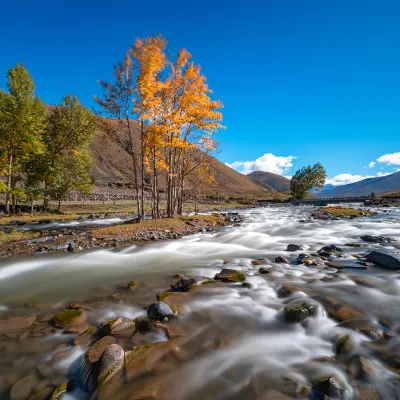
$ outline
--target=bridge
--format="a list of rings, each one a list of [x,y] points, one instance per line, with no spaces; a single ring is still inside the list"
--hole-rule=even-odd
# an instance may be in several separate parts
[[[304,199],[294,199],[290,201],[291,204],[296,205],[306,205],[323,206],[327,206],[328,204],[349,203],[362,203],[369,206],[372,199],[370,196],[359,196],[357,197],[334,197],[326,198]],[[262,200],[256,202],[260,205],[270,203],[270,201]]]

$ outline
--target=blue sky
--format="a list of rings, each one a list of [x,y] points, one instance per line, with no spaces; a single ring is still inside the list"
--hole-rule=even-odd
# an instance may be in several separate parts
[[[133,1],[45,0],[12,2],[1,0],[2,20],[0,26],[0,87],[5,87],[5,71],[19,60],[27,67],[36,82],[38,95],[47,103],[56,104],[66,94],[77,95],[85,105],[94,106],[93,95],[101,93],[97,80],[109,78],[113,63],[121,59],[129,46],[136,38],[160,33],[166,38],[172,55],[181,47],[186,47],[201,66],[216,97],[224,103],[224,124],[228,128],[217,135],[222,151],[217,157],[243,171],[263,169],[289,176],[298,168],[319,161],[326,167],[331,183],[350,182],[365,176],[395,172],[400,166],[400,117],[400,2],[380,0],[278,0],[255,0],[159,1],[145,2]],[[367,166],[372,162],[377,162],[371,169]]]

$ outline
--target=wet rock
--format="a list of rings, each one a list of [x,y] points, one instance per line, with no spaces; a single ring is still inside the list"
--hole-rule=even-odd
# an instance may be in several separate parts
[[[262,274],[267,274],[271,271],[270,270],[264,267],[260,267],[259,269],[259,273]]]
[[[318,400],[343,399],[344,390],[342,389],[340,384],[338,380],[333,376],[325,376],[327,377],[322,377],[314,382],[312,390],[313,394],[313,399]]]
[[[257,260],[253,260],[251,261],[252,265],[261,265],[266,263],[265,259],[259,259]]]
[[[278,263],[284,263],[288,264],[289,263],[287,259],[283,256],[278,256],[275,258],[275,262]]]
[[[55,389],[50,399],[51,400],[61,400],[63,396],[67,391],[68,384],[66,383],[62,383]]]
[[[357,348],[357,345],[350,335],[346,335],[341,337],[336,341],[335,345],[335,349],[336,355],[340,358],[344,358],[344,359],[348,358],[353,355]]]
[[[175,314],[171,307],[166,303],[162,301],[156,301],[158,302],[151,304],[147,311],[148,318],[152,321],[162,321],[167,320],[174,317],[176,315]]]
[[[396,254],[391,255],[376,251],[372,251],[374,252],[369,253],[366,257],[367,260],[376,264],[377,264],[383,268],[395,270],[400,270],[400,255]]]
[[[0,334],[7,334],[20,333],[24,331],[34,324],[33,323],[36,321],[37,315],[28,315],[30,316],[25,316],[9,318],[4,320],[0,320]]]
[[[318,304],[310,300],[306,299],[301,299],[295,301],[284,307],[284,318],[286,322],[300,322],[304,321],[307,317],[316,315],[318,311]]]
[[[357,319],[363,319],[364,315],[364,314],[351,307],[347,306],[342,306],[337,309],[330,308],[327,310],[329,315],[333,318],[340,322],[343,322],[348,320]]]
[[[94,339],[96,335],[97,330],[96,327],[89,327],[77,336],[74,338],[73,343],[74,345],[85,346],[89,345]]]
[[[380,340],[383,336],[383,331],[380,325],[376,322],[374,322],[369,319],[352,319],[354,320],[349,320],[341,323],[337,326],[341,327],[354,330],[363,334],[374,340]]]
[[[121,346],[117,344],[112,344],[106,348],[101,356],[99,363],[100,365],[99,369],[98,386],[102,385],[116,373],[120,369],[121,369],[124,363],[124,356],[125,352]]]
[[[288,245],[286,250],[292,252],[303,250],[304,246],[302,245],[292,244],[290,244]]]
[[[246,278],[245,274],[239,271],[231,269],[223,269],[221,272],[215,275],[215,279],[218,280],[225,282],[243,282]]]
[[[37,385],[38,381],[37,377],[34,375],[29,375],[15,382],[11,390],[10,395],[10,400],[25,400],[29,397],[36,385]]]
[[[321,261],[320,259],[306,256],[307,257],[300,257],[295,260],[297,264],[312,266],[318,265]]]
[[[136,325],[135,324],[134,321],[128,318],[121,316],[119,318],[104,322],[101,324],[104,331],[106,335],[115,335],[127,329],[132,328]],[[133,333],[133,328],[132,330]]]
[[[376,365],[376,363],[370,358],[365,356],[355,355],[347,362],[347,370],[350,375],[355,379],[366,381],[370,381],[372,380],[379,379],[380,375],[382,375],[382,368]]]
[[[195,284],[196,282],[196,280],[192,278],[182,278],[174,284],[171,285],[171,289],[174,291],[179,292],[188,292],[191,285]]]
[[[248,289],[250,289],[254,286],[250,283],[248,282],[243,282],[242,285],[242,287],[244,287]]]
[[[334,245],[329,245],[321,248],[317,253],[322,253],[324,252],[330,254],[334,254],[341,253],[342,251],[342,249]]]
[[[82,388],[86,391],[90,392],[95,388],[98,375],[99,371],[99,361],[103,353],[107,347],[116,342],[115,338],[111,336],[105,336],[90,347],[82,359],[81,363],[80,372],[80,379]]]
[[[68,328],[74,326],[83,324],[86,320],[86,315],[85,311],[81,308],[77,309],[71,309],[65,310],[61,312],[54,317],[52,321],[55,326],[62,328]]]
[[[138,316],[134,321],[136,330],[137,330],[140,332],[146,332],[151,330],[152,328],[152,324],[148,317],[142,316]]]
[[[354,398],[361,400],[380,400],[383,398],[379,396],[375,386],[372,384],[364,382],[353,382],[352,385],[355,391],[356,397]]]
[[[390,243],[396,241],[397,241],[397,239],[392,237],[381,236],[365,235],[360,237],[361,240],[371,243]]]
[[[288,284],[283,284],[281,288],[277,291],[278,297],[282,298],[283,297],[287,297],[291,294],[300,290],[300,289],[295,287]]]

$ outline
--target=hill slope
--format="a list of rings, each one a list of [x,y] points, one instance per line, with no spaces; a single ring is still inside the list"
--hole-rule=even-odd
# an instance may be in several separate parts
[[[247,176],[260,182],[280,192],[284,192],[290,190],[290,180],[286,178],[276,174],[268,172],[260,171],[255,171],[247,175]]]
[[[99,128],[96,137],[90,147],[93,155],[94,165],[91,172],[91,176],[96,182],[98,186],[118,185],[120,186],[132,184],[133,171],[131,158],[129,151],[129,144],[124,140],[124,136],[118,129],[118,123],[114,120],[106,120],[99,117]],[[204,191],[205,195],[241,197],[245,195],[260,199],[280,199],[284,197],[272,188],[265,187],[261,187],[253,182],[250,178],[232,169],[213,157],[210,156],[207,160],[215,176],[215,182],[211,183]],[[135,150],[139,151],[139,144],[140,132],[138,126],[134,133],[135,141]],[[103,122],[107,121],[108,125]]]
[[[358,182],[337,187],[325,193],[323,191],[320,195],[320,197],[337,197],[360,196],[365,196],[370,195],[373,191],[377,194],[389,191],[400,187],[400,172],[396,172],[396,173],[389,175],[381,177],[372,178],[368,178]]]

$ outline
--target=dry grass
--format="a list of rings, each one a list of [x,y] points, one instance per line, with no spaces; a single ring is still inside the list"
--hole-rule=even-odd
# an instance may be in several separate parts
[[[142,233],[162,231],[168,230],[169,231],[178,232],[185,229],[196,228],[186,222],[196,225],[196,227],[223,226],[225,223],[224,219],[218,215],[207,215],[205,216],[179,217],[173,218],[166,218],[154,220],[145,220],[138,224],[132,224],[120,225],[98,229],[93,231],[93,235],[101,236],[106,238],[110,238],[126,236],[141,232]]]
[[[360,210],[351,208],[337,207],[323,207],[325,208],[321,208],[321,211],[328,213],[336,217],[357,217],[374,214],[373,212],[366,210]]]
[[[4,245],[11,242],[15,241],[31,239],[38,237],[40,234],[36,232],[22,232],[14,231],[10,233],[8,233],[0,232],[0,245]]]

